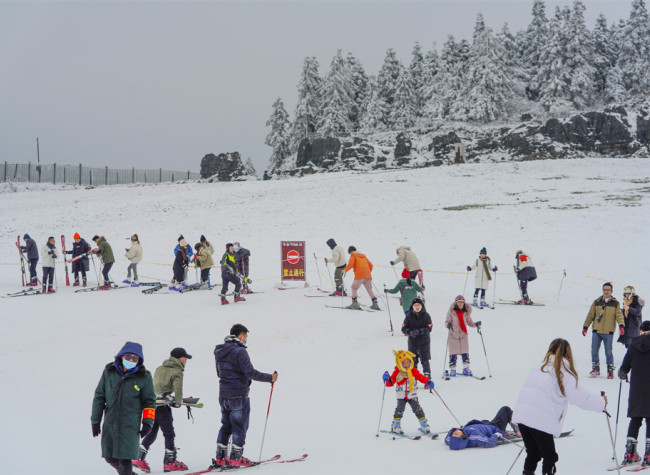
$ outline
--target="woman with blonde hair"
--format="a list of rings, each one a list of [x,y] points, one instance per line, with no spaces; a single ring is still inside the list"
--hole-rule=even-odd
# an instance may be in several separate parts
[[[607,396],[591,393],[578,385],[578,377],[569,343],[563,339],[559,338],[552,341],[543,360],[541,367],[536,365],[530,372],[519,393],[513,413],[512,421],[518,423],[527,454],[524,464],[523,475],[533,475],[539,461],[542,460],[542,475],[556,473],[555,463],[560,459],[555,450],[554,437],[559,437],[565,420],[569,402],[584,409],[599,412],[604,411],[607,404]]]

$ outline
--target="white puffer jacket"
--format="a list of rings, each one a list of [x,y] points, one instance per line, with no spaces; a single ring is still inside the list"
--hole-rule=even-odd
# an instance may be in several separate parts
[[[41,261],[42,267],[50,267],[54,268],[56,263],[56,259],[59,255],[58,251],[57,251],[56,247],[50,249],[46,243],[41,249]],[[52,256],[49,251],[52,251],[56,257]]]
[[[541,363],[531,370],[520,391],[513,412],[512,421],[551,434],[555,437],[559,437],[565,420],[569,402],[584,409],[599,412],[605,410],[605,402],[602,396],[592,393],[577,385],[576,379],[564,369],[562,371],[564,375],[563,381],[566,397],[561,394],[553,367],[554,357],[550,357],[549,363],[545,368],[545,372],[540,371]]]
[[[486,257],[486,261],[488,272],[485,271],[485,267],[480,259],[476,259],[475,263],[471,268],[472,270],[476,270],[475,279],[475,288],[484,289],[488,289],[490,279],[488,278],[489,272],[491,269],[491,261],[489,257]]]
[[[417,257],[414,253],[409,246],[402,246],[395,250],[398,258],[393,261],[394,265],[400,262],[404,262],[404,267],[409,269],[411,271],[416,271],[421,269],[420,263]]]
[[[125,253],[125,257],[132,262],[137,263],[141,261],[143,256],[143,250],[141,244],[138,242],[132,242],[132,244],[128,251]]]
[[[336,245],[332,250],[332,256],[331,261],[335,267],[346,266],[347,262],[343,248],[339,245]]]

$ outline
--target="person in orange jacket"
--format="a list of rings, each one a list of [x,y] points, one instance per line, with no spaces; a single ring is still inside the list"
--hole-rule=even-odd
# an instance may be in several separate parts
[[[344,270],[344,275],[350,270],[354,270],[354,281],[351,287],[351,291],[352,303],[345,308],[351,309],[362,310],[357,300],[358,294],[357,292],[361,285],[364,286],[372,300],[371,308],[375,310],[380,310],[377,298],[372,290],[372,277],[371,272],[374,266],[365,255],[358,252],[354,246],[349,246],[348,251],[350,258],[348,264]]]

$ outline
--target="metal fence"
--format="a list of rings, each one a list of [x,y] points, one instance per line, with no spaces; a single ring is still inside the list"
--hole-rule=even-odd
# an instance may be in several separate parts
[[[200,173],[188,171],[176,171],[160,169],[120,169],[105,167],[87,167],[80,165],[74,165],[27,163],[0,163],[0,178],[3,182],[14,181],[40,183],[91,185],[108,185],[138,183],[151,183],[172,182],[180,180],[200,179]]]

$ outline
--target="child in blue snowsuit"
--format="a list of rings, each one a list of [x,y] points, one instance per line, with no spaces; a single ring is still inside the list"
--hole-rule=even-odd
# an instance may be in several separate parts
[[[454,428],[450,429],[445,438],[445,443],[449,446],[451,450],[459,450],[474,447],[491,448],[496,446],[499,439],[505,435],[507,424],[511,423],[512,413],[512,409],[507,406],[501,407],[492,421],[482,420],[471,420],[466,425],[461,428]],[[516,433],[519,429],[513,425]]]

